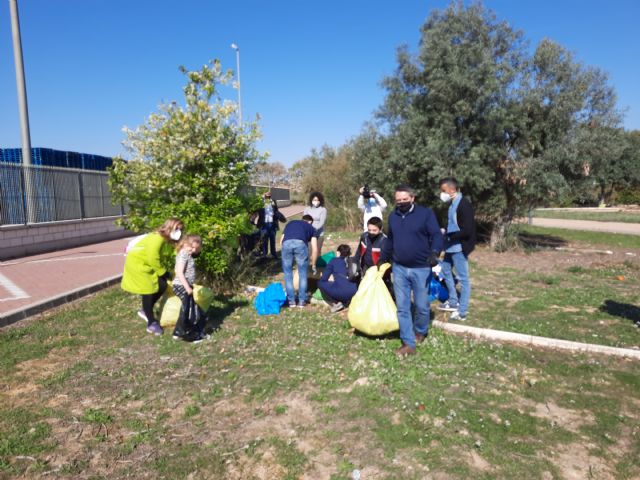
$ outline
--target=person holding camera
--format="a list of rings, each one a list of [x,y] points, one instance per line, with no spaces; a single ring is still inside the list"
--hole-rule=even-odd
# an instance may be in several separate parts
[[[358,208],[364,212],[363,229],[366,233],[369,219],[373,217],[383,218],[383,212],[387,207],[386,201],[374,190],[370,190],[366,183],[359,191],[360,194],[358,200]]]

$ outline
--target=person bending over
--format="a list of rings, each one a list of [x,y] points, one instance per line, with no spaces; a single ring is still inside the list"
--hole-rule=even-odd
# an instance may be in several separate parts
[[[347,260],[351,254],[351,248],[345,244],[341,244],[337,249],[339,255],[331,260],[324,270],[321,278],[318,283],[318,287],[325,298],[332,304],[331,311],[335,313],[343,309],[348,306],[352,298],[356,293],[358,288],[356,284],[348,280],[348,269]],[[333,275],[333,281],[328,279]]]

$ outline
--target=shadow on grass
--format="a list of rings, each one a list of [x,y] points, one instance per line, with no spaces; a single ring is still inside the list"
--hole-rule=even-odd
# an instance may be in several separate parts
[[[519,232],[518,238],[522,245],[527,248],[552,248],[566,246],[567,242],[565,239],[551,235],[541,234],[535,234],[527,232]]]
[[[603,304],[599,308],[600,311],[608,314],[630,320],[637,325],[640,325],[640,307],[626,303],[622,303],[612,300],[605,300]]]
[[[211,334],[220,329],[227,317],[238,309],[248,305],[248,300],[228,297],[217,298],[222,305],[218,306],[214,304],[210,308],[207,314],[207,324],[205,328],[206,333]]]
[[[354,336],[355,336],[372,340],[398,340],[400,337],[400,332],[398,331],[391,332],[383,335],[369,335],[354,329]]]
[[[271,256],[262,257],[258,257],[254,259],[255,265],[259,271],[261,275],[272,277],[282,272],[282,267],[280,253],[278,253],[278,257],[277,259]]]

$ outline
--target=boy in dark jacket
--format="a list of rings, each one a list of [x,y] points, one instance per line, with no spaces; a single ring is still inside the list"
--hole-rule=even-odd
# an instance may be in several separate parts
[[[452,312],[450,319],[464,321],[467,315],[471,291],[468,263],[468,257],[475,247],[476,241],[476,228],[473,208],[471,204],[459,191],[457,182],[455,178],[449,177],[440,180],[440,197],[443,202],[449,203],[447,228],[442,230],[445,237],[445,255],[442,264],[442,272],[449,294],[449,300],[439,307],[442,310]],[[460,295],[458,296],[453,275],[454,267],[461,287]]]
[[[370,267],[378,265],[382,250],[387,239],[386,235],[382,232],[383,224],[382,220],[378,217],[372,217],[367,222],[367,231],[361,235],[359,243],[355,255],[356,262],[363,273]]]

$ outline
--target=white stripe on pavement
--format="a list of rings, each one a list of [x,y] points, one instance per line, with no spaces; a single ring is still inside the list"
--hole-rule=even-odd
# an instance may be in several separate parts
[[[22,299],[30,298],[30,296],[23,290],[15,284],[9,279],[5,275],[0,274],[0,285],[10,293],[14,298],[4,298],[0,299],[0,301],[5,301],[9,300]]]
[[[3,263],[0,263],[0,267],[6,266],[19,265],[41,263],[53,262],[62,261],[81,260],[94,258],[114,256],[119,256],[124,257],[124,252],[122,253],[100,254],[94,255],[90,255],[71,257],[66,257],[46,259],[25,261],[19,261]]]

